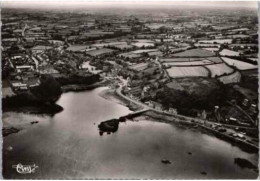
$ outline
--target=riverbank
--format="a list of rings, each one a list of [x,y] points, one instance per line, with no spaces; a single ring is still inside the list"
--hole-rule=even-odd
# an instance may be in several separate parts
[[[99,93],[99,97],[100,96],[107,100],[112,101],[116,103],[120,104],[127,107],[132,111],[137,111],[142,109],[143,108],[139,106],[134,104],[131,104],[130,101],[127,100],[121,97],[117,94],[116,95],[116,90],[113,88],[108,88],[104,90]]]
[[[63,109],[62,107],[56,104],[48,104],[40,101],[36,99],[33,95],[29,93],[25,93],[25,94],[14,95],[9,97],[2,98],[2,111],[5,112],[11,112],[9,111],[16,112],[21,112],[35,114],[46,114],[53,115],[57,113],[62,111]],[[81,91],[94,89],[99,87],[108,85],[111,82],[107,81],[100,81],[102,82],[97,82],[89,85],[83,84],[73,84],[65,85],[61,87],[62,92],[65,93],[71,91],[77,92]]]
[[[63,93],[73,91],[73,92],[77,92],[81,91],[94,89],[99,87],[106,86],[110,84],[110,81],[106,80],[105,81],[97,82],[89,85],[83,84],[73,84],[63,85],[61,88]]]
[[[35,114],[44,114],[53,115],[57,113],[62,111],[63,109],[61,106],[54,103],[49,103],[41,101],[37,99],[33,96],[29,94],[19,94],[21,95],[17,95],[10,97],[2,98],[2,111],[5,112],[21,112]]]
[[[15,96],[3,99],[3,126],[2,133],[4,137],[12,134],[20,132],[22,130],[26,129],[31,126],[38,123],[36,119],[27,119],[31,116],[37,118],[37,117],[52,116],[59,112],[63,111],[63,107],[57,104],[46,104],[37,102],[34,100],[27,100],[28,96]],[[129,106],[129,102],[121,98],[114,93],[114,89],[107,88],[99,93],[98,95],[108,100],[124,106],[129,108],[129,109],[134,111],[139,109],[139,107]],[[91,85],[69,85],[64,89],[63,93],[71,91],[79,92],[81,91],[93,89],[104,86],[109,85],[109,81],[104,81]],[[8,119],[8,114],[14,114],[16,119]]]
[[[209,179],[214,178],[221,173],[218,178],[256,178],[257,173],[247,169],[242,169],[234,163],[234,158],[244,158],[257,165],[257,154],[249,154],[215,137],[208,134],[201,134],[198,128],[184,129],[179,128],[173,124],[168,124],[157,122],[158,118],[153,121],[147,120],[136,117],[136,121],[119,122],[117,133],[105,133],[101,136],[98,125],[102,122],[133,113],[128,108],[112,101],[106,100],[98,95],[107,87],[102,87],[89,91],[64,93],[56,103],[62,106],[65,110],[52,117],[27,114],[33,118],[24,117],[19,114],[5,116],[5,120],[18,122],[23,121],[39,121],[38,125],[27,122],[27,126],[17,133],[4,137],[3,151],[5,156],[4,165],[5,174],[6,178],[31,178],[31,175],[17,175],[16,170],[11,168],[13,164],[21,162],[20,157],[27,161],[25,164],[35,163],[43,169],[44,173],[39,170],[34,173],[32,178],[40,178],[44,179],[53,178],[58,178],[57,173],[64,173],[66,177],[70,177],[72,173],[77,179],[84,179],[88,174],[88,178],[99,178],[103,179],[113,177],[113,173],[118,172],[117,178],[129,178],[129,175],[135,175],[140,178],[156,178],[162,175],[164,179],[176,178],[177,179],[185,179],[194,178],[201,179],[205,178]],[[171,164],[165,164],[161,162],[163,160],[170,160]],[[68,172],[68,170],[74,170],[77,163],[77,172]],[[123,173],[121,170],[122,165],[126,166]],[[108,124],[106,126],[110,127],[115,125]],[[205,171],[208,175],[202,175]],[[73,164],[63,164],[69,162]],[[214,166],[218,164],[218,169]]]
[[[194,119],[190,119],[183,117],[176,116],[172,115],[160,114],[153,111],[147,111],[141,114],[145,116],[151,117],[155,120],[161,122],[170,123],[174,123],[177,125],[184,126],[187,128],[194,128],[198,129],[199,127],[202,131],[202,129],[208,132],[221,139],[239,147],[243,150],[249,152],[253,152],[258,153],[259,149],[259,146],[257,145],[252,144],[244,140],[239,139],[231,136],[226,132],[220,132],[217,130],[210,127],[210,125],[206,125],[206,123],[201,122],[203,121],[198,122]]]
[[[40,115],[22,113],[14,112],[4,112],[2,116],[2,120],[3,126],[2,131],[3,137],[7,136],[11,134],[17,133],[30,127],[37,124],[43,119],[47,119],[48,118],[44,115],[38,116]]]

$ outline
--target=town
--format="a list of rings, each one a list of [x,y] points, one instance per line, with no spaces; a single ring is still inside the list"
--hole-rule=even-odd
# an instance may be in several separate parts
[[[87,90],[97,87],[108,86],[120,97],[129,101],[129,107],[134,111],[152,110],[161,115],[184,117],[204,127],[258,149],[259,136],[258,127],[259,123],[258,96],[258,20],[256,11],[248,9],[229,11],[217,8],[208,10],[189,9],[185,11],[177,10],[171,11],[166,9],[163,13],[155,13],[139,10],[132,14],[106,11],[80,11],[74,12],[41,10],[37,11],[21,9],[2,9],[2,93],[3,111],[15,111],[29,112],[27,106],[39,106],[31,98],[32,96],[43,101],[45,106],[55,103],[63,92]],[[51,113],[62,111],[62,108],[56,108]],[[20,103],[15,102],[15,97],[19,97]],[[27,109],[23,111],[22,106],[27,107]]]

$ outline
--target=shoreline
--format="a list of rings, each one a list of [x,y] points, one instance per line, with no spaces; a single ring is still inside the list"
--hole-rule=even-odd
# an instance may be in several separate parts
[[[99,87],[106,86],[111,82],[108,81],[100,81],[102,82],[97,82],[89,85],[81,84],[71,84],[65,85],[61,87],[63,93],[70,92],[79,92],[81,91],[94,89]]]
[[[209,133],[213,135],[218,138],[238,147],[244,151],[258,153],[259,149],[259,146],[249,143],[243,140],[237,139],[231,136],[213,129],[200,123],[196,122],[193,120],[189,120],[185,118],[181,119],[178,117],[167,115],[160,114],[152,110],[150,110],[144,112],[140,114],[134,115],[129,114],[121,117],[121,119],[124,118],[128,118],[133,119],[137,118],[141,116],[148,117],[153,121],[166,123],[169,124],[173,124],[186,128],[190,129],[192,128],[197,129],[201,129],[200,130],[202,134]]]
[[[116,103],[124,106],[129,108],[129,110],[134,111],[138,111],[142,109],[141,107],[137,105],[132,104],[131,105],[129,101],[121,97],[116,94],[116,90],[113,88],[108,88],[104,90],[99,93],[99,96],[105,99]]]
[[[230,136],[205,126],[202,120],[199,121],[195,118],[188,118],[184,116],[178,115],[170,115],[161,113],[151,110],[143,110],[139,105],[130,104],[130,101],[125,99],[116,93],[116,89],[110,87],[101,91],[98,95],[105,99],[124,106],[129,108],[129,110],[134,111],[133,116],[131,113],[121,117],[124,118],[132,118],[140,116],[147,116],[151,118],[156,119],[155,121],[162,122],[170,124],[177,124],[189,128],[200,128],[206,131],[211,133],[217,137],[230,143],[236,145],[241,148],[253,148],[254,151],[260,149],[256,145],[247,143],[243,140],[239,140]],[[14,112],[23,114],[40,114],[44,115],[43,111],[39,108],[31,106],[26,107],[18,108],[11,109],[7,111],[3,111],[3,113]],[[88,86],[75,85],[76,89],[72,86],[68,87],[67,91],[71,90],[75,91],[88,90],[93,89],[99,87],[105,86],[107,82],[98,82],[100,83]],[[20,131],[19,126],[15,125],[11,125],[8,127],[3,127],[3,135],[4,137],[10,134],[16,133]],[[23,109],[23,111],[19,111],[19,109]],[[24,110],[28,109],[26,112]]]
[[[9,104],[8,102],[10,98],[2,98],[2,102],[4,102],[5,100],[6,106],[5,104],[1,105],[3,106],[2,112],[3,116],[3,120],[2,135],[4,137],[17,133],[23,130],[28,128],[28,127],[38,123],[38,121],[33,120],[29,121],[17,119],[16,122],[12,121],[13,120],[8,120],[8,118],[4,119],[8,114],[12,113],[16,115],[21,115],[18,117],[27,117],[27,115],[35,116],[38,115],[43,117],[46,116],[52,116],[62,111],[63,111],[63,107],[57,104],[50,105],[46,104],[42,104],[28,105],[26,104],[21,106],[17,106],[14,104]],[[105,86],[110,82],[108,81],[102,81],[89,85],[83,85],[78,84],[72,85],[67,85],[62,87],[62,93],[71,92],[69,91],[74,92],[88,90],[94,89],[100,87]],[[19,96],[12,96],[11,99],[12,99],[12,103],[18,101],[20,102]]]
[[[2,116],[3,116],[2,123],[3,125],[2,130],[2,134],[3,138],[10,135],[14,134],[31,127],[36,124],[37,125],[40,121],[42,119],[46,119],[47,118],[45,117],[49,115],[43,114],[43,115],[27,113],[19,112],[7,111],[9,112],[4,112]],[[11,116],[12,113],[12,118],[10,118]],[[40,117],[41,119],[39,119]]]
[[[15,107],[5,108],[3,112],[3,118],[9,114],[12,113],[22,116],[32,115],[36,117],[39,116],[45,117],[43,116],[52,116],[61,111],[63,111],[62,107],[56,104],[55,105],[57,106],[61,108],[62,108],[62,110],[57,111],[47,110],[51,107],[48,106],[44,107],[31,106]],[[14,122],[9,120],[3,119],[3,126],[2,131],[3,137],[20,132],[21,131],[28,128],[28,127],[38,123],[39,122],[34,122],[35,120],[28,121],[24,120],[21,122]],[[139,107],[134,105],[130,105],[128,101],[122,98],[115,93],[115,89],[111,88],[107,88],[99,93],[98,95],[103,98],[109,101],[111,101],[117,104],[127,107],[132,111],[136,111],[142,109]],[[81,91],[94,89],[99,87],[103,87],[107,86],[108,82],[109,81],[102,81],[104,82],[99,82],[95,84],[89,85],[69,85],[63,89],[63,93],[70,92],[79,92]]]

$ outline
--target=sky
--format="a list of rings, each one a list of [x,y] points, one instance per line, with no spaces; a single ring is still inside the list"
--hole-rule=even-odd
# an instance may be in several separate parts
[[[88,7],[107,7],[105,6],[114,7],[121,7],[126,6],[130,7],[141,6],[148,6],[146,5],[157,7],[170,6],[168,5],[175,6],[191,6],[208,7],[206,6],[215,7],[238,7],[253,8],[257,8],[257,1],[206,1],[198,1],[164,0],[159,0],[161,1],[155,0],[1,0],[1,7],[10,7],[25,8],[44,7],[48,8],[57,7],[77,7],[81,8],[85,6]]]

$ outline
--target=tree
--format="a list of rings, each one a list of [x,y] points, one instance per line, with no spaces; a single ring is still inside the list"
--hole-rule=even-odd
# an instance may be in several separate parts
[[[60,96],[61,94],[62,93],[60,84],[51,76],[47,75],[42,75],[40,78],[40,85],[31,89],[32,94],[38,99],[41,101],[50,103],[54,103]]]

